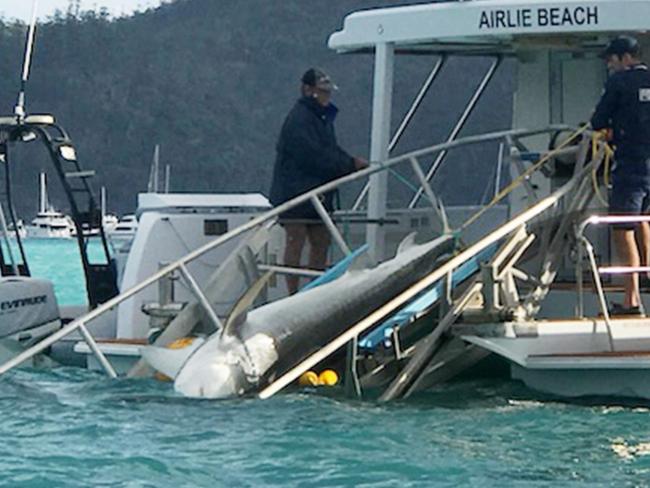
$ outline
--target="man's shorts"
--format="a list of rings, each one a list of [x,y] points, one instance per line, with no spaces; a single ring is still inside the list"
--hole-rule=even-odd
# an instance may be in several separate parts
[[[647,212],[650,207],[650,175],[640,174],[638,172],[626,171],[630,167],[623,166],[619,166],[613,175],[613,182],[612,191],[609,200],[609,213],[615,215],[639,215]],[[617,224],[615,228],[631,229],[635,228],[637,224]]]
[[[279,217],[280,223],[287,222],[294,223],[317,224],[322,224],[323,221],[313,204],[309,201],[307,201],[284,212]],[[319,196],[319,199],[323,205],[327,213],[331,214],[333,210],[333,193],[331,192],[327,194]]]

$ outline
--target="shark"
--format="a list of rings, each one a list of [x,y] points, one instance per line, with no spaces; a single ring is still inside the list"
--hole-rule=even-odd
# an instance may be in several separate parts
[[[348,271],[335,280],[250,310],[233,310],[226,324],[208,338],[198,338],[188,347],[175,350],[151,346],[144,349],[141,355],[151,366],[174,380],[174,389],[188,398],[223,399],[248,395],[260,391],[278,377],[330,342],[378,308],[432,272],[454,251],[456,241],[453,236],[445,235],[421,244],[415,244],[413,234],[402,242],[395,257],[372,268],[352,265]],[[263,278],[257,287],[264,284]]]

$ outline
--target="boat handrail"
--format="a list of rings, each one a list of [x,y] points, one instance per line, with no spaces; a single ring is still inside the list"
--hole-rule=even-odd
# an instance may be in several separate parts
[[[593,215],[584,220],[578,230],[578,239],[582,239],[584,232],[589,225],[598,225],[602,224],[609,225],[619,224],[650,223],[650,215],[618,215],[608,214],[606,215]],[[600,266],[598,269],[599,274],[628,274],[642,272],[650,272],[650,266]]]
[[[584,234],[587,228],[592,225],[607,225],[641,223],[650,223],[650,215],[592,215],[585,219],[576,229],[576,238],[579,243],[576,270],[576,289],[577,295],[576,314],[579,318],[584,316],[583,258],[583,248],[587,253],[601,311],[607,328],[611,351],[615,349],[611,329],[610,316],[600,275],[611,275],[632,274],[642,272],[650,272],[650,266],[598,266],[593,245]],[[642,301],[638,300],[642,307]]]
[[[495,230],[449,260],[444,264],[357,323],[342,334],[281,376],[259,393],[259,398],[264,399],[268,398],[276,393],[298,378],[301,374],[319,363],[348,343],[358,337],[378,322],[404,305],[421,292],[445,277],[467,261],[490,246],[516,231],[533,219],[557,204],[559,200],[566,196],[577,184],[599,164],[600,160],[593,160],[566,183],[550,195]]]
[[[39,353],[76,330],[84,327],[93,320],[102,315],[174,271],[187,269],[186,265],[197,258],[231,240],[276,218],[288,210],[308,201],[317,202],[316,207],[331,233],[336,229],[329,215],[320,208],[318,196],[336,189],[342,185],[389,169],[398,164],[405,162],[412,164],[420,157],[430,154],[470,145],[503,140],[510,141],[533,136],[575,129],[568,125],[558,124],[536,129],[512,129],[465,137],[431,146],[382,161],[374,162],[367,168],[347,175],[327,183],[294,198],[250,220],[244,224],[222,235],[169,264],[129,289],[110,299],[89,312],[65,325],[60,329],[0,366],[0,375],[6,372]],[[545,209],[552,205],[559,197],[552,201],[547,198],[538,203]],[[207,303],[205,296],[201,296],[200,290],[194,290],[200,294],[196,298],[203,304]],[[206,310],[207,316],[214,316],[214,310]],[[100,364],[105,362],[98,348]],[[340,242],[341,238],[334,233],[335,241]],[[510,222],[500,229],[510,229]],[[479,251],[474,245],[467,250]],[[539,208],[538,204],[532,208]],[[547,156],[554,153],[550,151]],[[518,181],[524,181],[523,177]]]

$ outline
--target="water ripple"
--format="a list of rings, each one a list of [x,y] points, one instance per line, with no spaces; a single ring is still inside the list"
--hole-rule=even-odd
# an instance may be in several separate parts
[[[216,402],[181,399],[168,384],[145,380],[109,380],[99,374],[68,368],[45,371],[21,369],[0,379],[0,407],[4,416],[0,426],[0,478],[6,486],[131,486],[135,487],[236,486],[467,486],[609,486],[613,479],[619,486],[644,486],[650,470],[650,429],[646,420],[648,407],[569,404],[538,396],[514,382],[473,381],[450,384],[409,400],[386,405],[345,399],[336,390],[325,397],[308,391],[281,395],[264,402],[251,399]]]

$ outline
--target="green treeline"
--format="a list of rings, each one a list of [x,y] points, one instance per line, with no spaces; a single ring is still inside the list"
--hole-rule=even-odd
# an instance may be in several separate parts
[[[341,110],[337,124],[339,142],[352,153],[368,156],[373,58],[369,55],[338,55],[327,48],[327,36],[341,28],[344,16],[354,9],[400,3],[380,0],[331,0],[324,2],[305,0],[176,0],[132,17],[113,20],[103,12],[80,12],[72,9],[39,25],[26,106],[31,113],[52,113],[75,141],[82,166],[98,171],[92,185],[108,187],[109,209],[121,213],[134,211],[137,192],[145,191],[155,143],[161,145],[161,164],[171,164],[172,191],[223,192],[268,191],[275,154],[274,143],[283,120],[298,95],[300,74],[311,65],[324,68],[341,88],[334,99]],[[489,60],[451,60],[394,154],[443,141],[488,66]],[[480,199],[493,167],[480,150],[455,156],[434,185],[439,188],[448,187],[446,179],[455,178],[461,187],[445,195],[448,203],[470,203]],[[11,114],[18,92],[26,25],[0,20],[0,114]],[[28,218],[36,211],[38,170],[47,169],[52,183],[55,177],[40,147],[16,148],[13,171],[18,211]],[[505,64],[463,133],[467,134],[510,126],[511,67]],[[437,58],[424,56],[398,57],[393,124],[396,128]],[[66,205],[53,182],[50,187],[56,205],[64,209]]]

